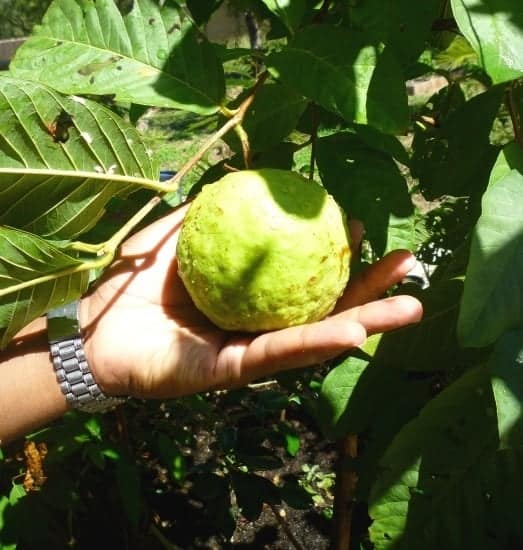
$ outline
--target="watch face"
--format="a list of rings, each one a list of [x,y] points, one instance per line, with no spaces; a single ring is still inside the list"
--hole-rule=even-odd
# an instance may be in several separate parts
[[[50,310],[47,314],[47,320],[48,340],[50,343],[57,342],[67,339],[80,336],[80,329],[78,317],[78,311],[79,301],[75,301],[68,304]]]

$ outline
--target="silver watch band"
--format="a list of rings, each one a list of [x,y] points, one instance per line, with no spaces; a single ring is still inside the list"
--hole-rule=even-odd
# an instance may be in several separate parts
[[[51,310],[47,315],[48,337],[50,345],[50,352],[57,380],[67,402],[73,407],[83,411],[93,413],[106,411],[126,401],[124,398],[106,396],[101,390],[95,380],[86,359],[79,325],[78,312],[79,300]]]

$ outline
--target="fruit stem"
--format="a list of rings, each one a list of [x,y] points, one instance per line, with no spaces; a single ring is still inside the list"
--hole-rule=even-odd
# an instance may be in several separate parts
[[[225,110],[222,106],[221,111],[225,114],[231,115],[228,121],[214,134],[206,141],[198,152],[186,162],[184,166],[169,180],[166,182],[167,192],[177,191],[181,180],[201,159],[211,146],[222,137],[231,130],[242,124],[245,116],[253,101],[256,94],[267,78],[269,73],[266,71],[261,74],[247,97],[242,102],[238,108],[234,110]]]

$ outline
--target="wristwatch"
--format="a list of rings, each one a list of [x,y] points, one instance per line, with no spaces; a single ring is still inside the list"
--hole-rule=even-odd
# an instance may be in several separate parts
[[[66,305],[55,308],[47,313],[48,340],[50,345],[50,352],[57,380],[67,402],[74,408],[90,413],[105,412],[125,402],[126,398],[106,396],[101,390],[95,380],[86,359],[83,346],[83,340],[81,335],[78,311],[79,307],[79,299]]]

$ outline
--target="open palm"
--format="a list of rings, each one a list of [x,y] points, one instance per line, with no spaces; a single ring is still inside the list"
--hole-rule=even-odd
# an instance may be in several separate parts
[[[419,320],[421,316],[421,304],[410,296],[379,299],[389,287],[399,282],[412,267],[414,259],[407,251],[395,251],[350,281],[333,314],[319,322],[257,335],[247,335],[223,331],[206,319],[194,306],[177,273],[175,250],[179,229],[187,208],[183,207],[154,223],[130,238],[123,246],[118,258],[89,296],[83,300],[81,315],[89,361],[99,383],[108,394],[163,398],[178,396],[211,389],[238,386],[279,370],[309,366],[331,358],[349,349],[361,345],[369,334],[391,330]],[[359,226],[353,226],[352,236],[360,235]]]

